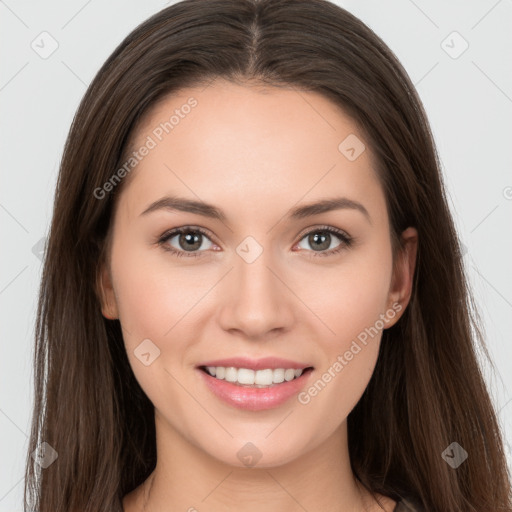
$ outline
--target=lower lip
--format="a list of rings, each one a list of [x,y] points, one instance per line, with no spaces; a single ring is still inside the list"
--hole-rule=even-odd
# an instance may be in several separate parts
[[[230,382],[213,377],[203,370],[198,369],[209,389],[219,398],[230,405],[245,410],[256,411],[277,408],[299,392],[305,385],[313,369],[305,371],[300,377],[266,388],[256,388],[240,386]]]

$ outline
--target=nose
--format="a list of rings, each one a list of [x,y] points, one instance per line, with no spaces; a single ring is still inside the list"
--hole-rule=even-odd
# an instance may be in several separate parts
[[[261,339],[277,333],[289,330],[295,320],[295,311],[298,307],[297,300],[287,285],[286,273],[272,261],[268,251],[264,251],[255,261],[249,263],[235,254],[234,267],[230,274],[230,278],[226,280],[221,311],[219,321],[224,330],[241,334],[248,339]]]

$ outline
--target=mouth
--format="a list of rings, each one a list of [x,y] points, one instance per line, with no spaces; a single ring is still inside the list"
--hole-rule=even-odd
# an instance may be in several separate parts
[[[225,404],[238,409],[253,412],[279,408],[284,405],[301,392],[309,383],[313,374],[314,367],[310,366],[303,368],[265,368],[256,371],[251,369],[231,367],[212,367],[203,365],[196,368],[201,381],[211,393],[215,397]]]
[[[261,389],[259,388],[271,388],[289,382],[296,380],[313,370],[312,366],[301,368],[269,368],[256,370],[245,368],[214,366],[199,366],[198,369],[217,380],[228,382],[233,385],[241,387]]]

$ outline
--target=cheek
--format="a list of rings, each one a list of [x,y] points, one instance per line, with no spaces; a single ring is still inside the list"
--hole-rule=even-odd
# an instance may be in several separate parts
[[[325,357],[319,372],[318,390],[327,389],[318,393],[323,396],[315,402],[319,412],[325,408],[332,411],[332,427],[348,415],[362,395],[372,375],[378,356],[383,325],[382,316],[387,314],[388,295],[392,274],[392,261],[391,246],[386,237],[350,254],[336,270],[329,269],[329,282],[323,283],[323,289],[328,291],[324,296],[323,305],[319,298],[315,310],[332,332],[319,338]],[[322,280],[328,276],[318,276]]]
[[[315,280],[307,280],[307,289],[303,291],[307,297],[313,311],[318,312],[319,316],[331,330],[331,336],[324,337],[331,346],[333,340],[337,347],[344,346],[366,329],[372,327],[388,307],[388,297],[392,275],[392,262],[391,247],[388,241],[384,238],[377,243],[373,243],[347,254],[346,258],[338,266],[316,272]]]
[[[325,379],[333,382],[329,399],[333,400],[330,406],[338,419],[346,416],[356,404],[371,378],[378,356],[382,331],[385,326],[383,316],[391,320],[395,312],[388,310],[388,295],[392,274],[392,261],[391,246],[385,238],[367,250],[358,254],[352,265],[347,265],[346,271],[340,273],[333,283],[329,295],[329,305],[332,330],[337,334],[325,339],[324,349],[328,356],[328,361],[322,371],[329,372]]]
[[[330,295],[331,308],[336,310],[336,316],[332,310],[334,321],[334,330],[338,332],[345,341],[357,337],[360,332],[374,325],[386,308],[390,280],[388,269],[384,267],[381,272],[374,268],[367,268],[363,271],[345,274],[336,291]]]
[[[169,371],[173,368],[185,366],[191,337],[197,328],[197,314],[201,309],[203,297],[216,279],[211,270],[207,274],[198,271],[196,265],[178,266],[163,249],[156,247],[149,248],[136,241],[122,240],[119,236],[119,244],[112,249],[112,272],[116,290],[119,318],[123,328],[123,336],[127,353],[130,363],[138,381],[149,396],[157,396],[159,387],[170,383]],[[155,352],[159,356],[148,366],[144,366],[137,357],[141,350],[139,346],[148,339],[156,346]]]
[[[120,320],[129,332],[146,337],[161,339],[178,320],[199,300],[202,291],[200,275],[193,267],[179,267],[172,261],[173,256],[169,255],[160,247],[145,245],[139,240],[130,240],[128,233],[120,233],[119,242],[112,249],[112,269],[118,303]]]
[[[198,300],[200,289],[199,285],[188,282],[183,272],[167,264],[158,249],[138,248],[136,243],[120,243],[112,249],[112,270],[117,299],[119,317],[123,330],[123,337],[129,362],[137,380],[150,399],[167,396],[174,382],[169,372],[173,364],[180,366],[185,350],[186,336],[179,336],[188,324],[186,314]],[[172,341],[172,351],[165,347]]]
[[[145,339],[153,340],[160,347],[161,341],[175,322],[174,318],[182,310],[180,306],[183,301],[183,290],[182,283],[176,283],[171,272],[166,272],[161,263],[156,264],[156,257],[159,249],[144,247],[140,242],[132,241],[127,237],[119,236],[118,241],[112,248],[112,271],[116,294],[119,318],[123,328],[123,335],[129,356],[133,357],[133,350]]]
[[[178,289],[174,290],[174,297],[172,290],[168,290],[158,275],[150,270],[140,266],[136,267],[129,265],[129,261],[125,260],[117,267],[118,275],[122,277],[116,281],[116,292],[118,297],[119,319],[128,332],[134,335],[148,337],[161,337],[171,325],[164,325],[165,316],[161,314],[165,310],[169,313],[169,305],[176,302],[178,295]]]

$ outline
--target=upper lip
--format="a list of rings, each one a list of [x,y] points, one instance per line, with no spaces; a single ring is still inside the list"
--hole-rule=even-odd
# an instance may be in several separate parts
[[[246,357],[233,357],[235,358],[230,358],[208,361],[200,364],[198,367],[205,367],[209,366],[214,367],[226,367],[245,368],[254,370],[273,369],[282,368],[305,369],[312,366],[312,365],[299,362],[287,359],[275,357],[267,357],[259,359],[253,359]]]

